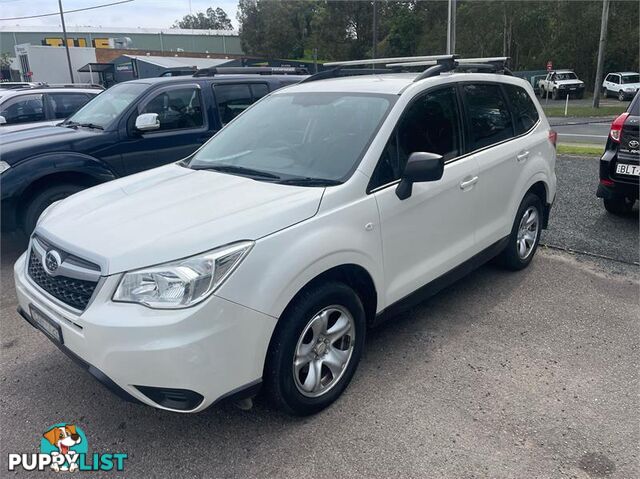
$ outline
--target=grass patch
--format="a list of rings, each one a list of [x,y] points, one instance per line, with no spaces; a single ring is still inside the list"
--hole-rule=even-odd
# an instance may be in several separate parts
[[[588,145],[566,144],[558,144],[557,149],[557,154],[583,155],[588,156],[601,156],[604,150],[604,147],[598,146]]]
[[[617,116],[625,111],[628,105],[624,102],[619,105],[613,106],[604,106],[597,109],[587,106],[573,106],[569,105],[567,116],[570,117],[590,117]],[[545,107],[543,104],[543,108],[547,116],[556,117],[564,117],[564,105],[560,106],[549,106]]]

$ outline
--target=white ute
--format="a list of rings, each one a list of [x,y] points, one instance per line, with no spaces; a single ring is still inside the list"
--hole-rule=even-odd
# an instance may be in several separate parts
[[[430,66],[424,72],[356,75],[343,64],[265,97],[231,122],[192,156],[180,162],[93,187],[52,205],[42,214],[27,249],[14,266],[20,314],[89,370],[92,375],[122,397],[175,412],[198,412],[221,400],[251,397],[263,386],[269,398],[284,411],[300,415],[316,413],[336,400],[349,384],[362,354],[367,328],[440,289],[492,257],[511,270],[524,269],[532,260],[556,193],[555,138],[529,84],[510,75],[501,62],[438,56],[375,61]]]

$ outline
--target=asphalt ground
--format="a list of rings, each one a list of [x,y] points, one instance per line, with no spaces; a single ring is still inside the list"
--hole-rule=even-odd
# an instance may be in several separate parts
[[[412,310],[369,332],[365,353],[355,378],[341,399],[324,412],[309,418],[292,418],[277,412],[260,399],[249,412],[227,404],[196,415],[178,415],[120,401],[86,374],[18,316],[10,269],[21,248],[3,237],[0,273],[0,346],[0,470],[5,471],[8,452],[37,452],[42,432],[57,422],[77,423],[87,433],[90,452],[127,452],[124,477],[225,477],[330,478],[334,477],[499,478],[640,478],[638,410],[638,267],[632,264],[638,253],[638,215],[618,219],[610,218],[594,195],[597,176],[595,160],[562,158],[558,161],[559,192],[549,229],[542,238],[545,243],[613,258],[607,259],[543,247],[528,270],[511,274],[488,264]],[[58,477],[51,474],[21,472],[9,477]],[[120,477],[111,471],[102,477]]]
[[[570,119],[552,118],[552,127],[558,134],[558,142],[564,144],[587,144],[601,147],[603,152],[610,129],[612,118],[595,119],[587,118],[582,119],[578,118]]]

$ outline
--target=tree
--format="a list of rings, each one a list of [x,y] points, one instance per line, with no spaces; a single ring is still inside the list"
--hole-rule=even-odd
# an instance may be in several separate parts
[[[191,14],[184,16],[182,20],[178,20],[173,24],[172,28],[192,29],[230,30],[234,29],[231,21],[224,10],[221,8],[214,8],[210,7],[204,12],[198,12],[195,14]]]

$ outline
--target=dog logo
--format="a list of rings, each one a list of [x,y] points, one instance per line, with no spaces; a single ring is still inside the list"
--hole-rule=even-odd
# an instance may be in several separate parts
[[[41,452],[50,454],[52,456],[62,456],[65,461],[58,461],[54,460],[51,465],[51,469],[55,471],[67,471],[72,472],[78,470],[77,455],[87,453],[87,446],[86,437],[81,429],[74,425],[68,424],[60,424],[53,427],[44,433],[41,443]]]
[[[60,255],[57,251],[53,250],[49,250],[45,255],[44,264],[44,269],[49,275],[53,275],[58,268],[62,261]]]
[[[629,147],[635,149],[639,147],[640,146],[640,142],[637,140],[630,140],[628,143]]]

